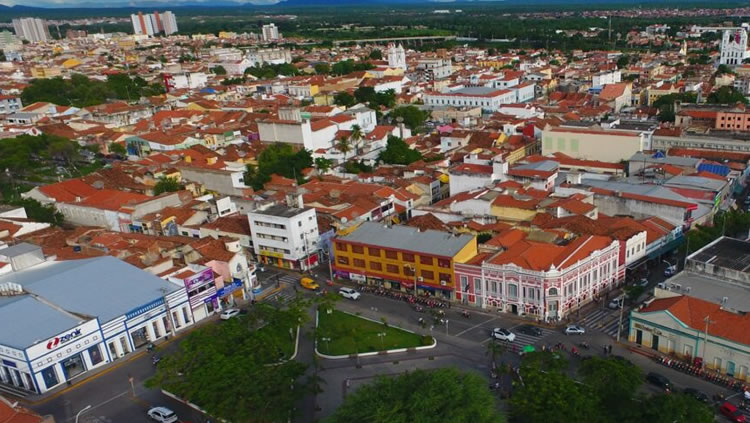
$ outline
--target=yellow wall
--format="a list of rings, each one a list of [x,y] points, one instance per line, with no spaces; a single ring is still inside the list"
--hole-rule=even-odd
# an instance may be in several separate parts
[[[532,220],[537,213],[537,210],[529,210],[509,207],[495,206],[493,205],[491,208],[491,214],[497,217],[502,220],[515,221],[528,221]]]

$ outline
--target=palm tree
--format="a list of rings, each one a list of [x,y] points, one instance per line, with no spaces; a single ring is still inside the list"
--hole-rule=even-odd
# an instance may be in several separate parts
[[[361,139],[362,141],[363,136],[361,128],[359,125],[353,125],[351,131],[351,133],[349,139],[352,140],[355,147],[355,155],[359,156],[359,146]]]
[[[337,149],[344,154],[344,160],[346,160],[347,153],[352,150],[351,149],[351,145],[348,137],[342,136],[336,146]]]
[[[503,354],[506,350],[505,345],[499,343],[494,341],[495,340],[490,340],[487,345],[486,355],[490,356],[492,369],[495,370],[497,367],[497,358]]]

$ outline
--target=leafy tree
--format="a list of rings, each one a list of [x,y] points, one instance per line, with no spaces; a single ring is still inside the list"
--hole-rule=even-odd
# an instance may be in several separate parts
[[[344,91],[337,93],[334,97],[334,103],[341,106],[350,107],[357,103],[356,99],[350,94]]]
[[[316,158],[314,163],[316,168],[320,173],[324,173],[328,171],[331,167],[333,164],[332,160],[321,157],[317,157],[319,158]]]
[[[313,163],[312,157],[309,151],[303,149],[295,152],[290,144],[276,143],[271,145],[261,152],[258,158],[258,166],[256,167],[250,164],[247,165],[244,179],[246,184],[257,190],[262,189],[266,182],[270,180],[272,174],[277,174],[289,178],[296,178],[299,184],[305,181],[301,170],[311,167]]]
[[[716,73],[715,71],[714,76],[717,76],[725,74],[735,74],[735,72],[725,64],[720,64],[717,68]]]
[[[710,423],[715,421],[713,413],[709,406],[700,402],[694,398],[684,394],[674,393],[672,394],[664,394],[654,395],[642,401],[638,408],[640,417],[631,421],[654,422],[680,422],[703,423]]]
[[[395,105],[395,98],[396,96],[394,90],[390,89],[383,92],[376,92],[373,87],[360,87],[354,91],[354,96],[359,103],[368,103],[371,108],[376,109],[380,106],[384,106],[390,108]]]
[[[629,63],[631,58],[627,55],[621,55],[618,59],[616,64],[618,69],[622,69],[626,67]]]
[[[742,93],[733,87],[727,86],[723,86],[709,95],[707,99],[707,103],[718,104],[734,104],[740,102],[744,104],[748,104],[748,101]]]
[[[65,80],[60,77],[55,78],[35,79],[21,94],[22,101],[26,104],[37,102],[49,102],[60,105],[71,105],[77,107],[83,107],[101,104],[111,99],[117,99],[136,100],[142,96],[150,96],[164,93],[164,87],[157,83],[150,84],[139,76],[132,77],[126,74],[122,73],[108,76],[106,81],[89,80],[85,75],[73,74],[70,79]]]
[[[389,114],[393,119],[402,118],[404,123],[412,130],[417,131],[431,115],[430,111],[424,111],[413,105],[404,106],[393,109]]]
[[[211,68],[211,72],[212,72],[217,75],[226,75],[227,73],[226,69],[221,65],[214,66],[216,67]]]
[[[314,65],[315,72],[318,74],[326,74],[330,73],[331,69],[330,65],[327,63],[318,63]]]
[[[127,155],[127,151],[125,147],[122,145],[118,143],[112,142],[114,143],[110,143],[108,147],[108,151],[113,154],[117,154],[118,155],[123,156]]]
[[[381,59],[383,58],[382,51],[378,49],[374,49],[370,52],[369,57],[370,59],[377,60],[383,60]]]
[[[19,198],[10,201],[7,203],[16,206],[24,207],[28,218],[34,221],[49,223],[55,226],[61,226],[64,221],[64,215],[56,210],[53,205],[44,205],[36,200],[30,198],[26,199]]]
[[[287,309],[277,309],[265,304],[258,304],[246,314],[217,325],[207,325],[192,332],[180,344],[177,352],[164,357],[159,364],[155,376],[147,381],[147,386],[162,388],[200,406],[216,418],[240,423],[285,422],[291,420],[295,403],[305,395],[309,388],[299,380],[305,371],[306,365],[294,360],[278,362],[279,358],[290,355],[292,349],[294,328],[307,319],[306,307],[301,300],[295,299]],[[227,381],[232,381],[231,389],[227,389]]]
[[[611,358],[605,359],[594,356],[582,362],[578,371],[582,378],[583,383],[596,392],[598,398],[599,412],[603,417],[611,413],[613,421],[623,421],[631,414],[633,408],[632,399],[643,382],[643,378],[639,368],[626,361]]]
[[[411,149],[402,139],[391,135],[388,137],[386,149],[381,152],[378,160],[388,164],[398,164],[407,165],[419,160],[422,159],[422,155],[416,150]]]
[[[490,233],[484,232],[477,235],[477,243],[484,243],[492,239],[492,234]]]
[[[361,159],[360,161],[348,161],[344,163],[343,168],[345,172],[354,174],[367,173],[372,172],[373,168],[365,164]]]
[[[352,126],[351,133],[349,138],[355,149],[355,155],[359,155],[359,149],[360,143],[363,137],[363,134],[360,126],[356,124]]]
[[[159,195],[163,193],[170,192],[176,192],[184,188],[176,178],[168,177],[163,177],[157,182],[154,188],[154,195]]]
[[[500,423],[504,420],[497,410],[496,401],[482,378],[474,373],[464,373],[452,368],[444,368],[432,371],[418,370],[395,377],[380,377],[370,384],[361,387],[352,394],[347,396],[344,402],[334,414],[327,419],[327,423],[347,423],[360,421],[374,423],[443,422]]]

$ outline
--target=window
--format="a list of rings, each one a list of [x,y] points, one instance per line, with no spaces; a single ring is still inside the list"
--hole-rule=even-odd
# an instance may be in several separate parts
[[[514,284],[508,284],[508,296],[513,298],[517,298],[518,296],[518,286]]]
[[[92,364],[95,365],[103,361],[102,355],[101,353],[99,344],[89,347],[88,351],[91,361]]]
[[[426,280],[434,280],[434,273],[431,271],[426,270],[422,270],[420,273],[421,277]]]
[[[376,248],[368,247],[368,253],[370,256],[379,257],[381,256],[380,251],[380,249]]]
[[[354,266],[360,268],[365,268],[366,264],[364,260],[362,259],[360,259],[354,258],[353,261]]]
[[[388,264],[386,266],[386,271],[389,273],[398,274],[399,272],[399,267],[398,265]]]
[[[439,276],[440,281],[444,281],[449,284],[452,282],[452,278],[450,274],[442,273],[440,273]]]
[[[481,279],[482,278],[475,277],[474,280],[474,285],[476,293],[479,294],[482,292]]]
[[[386,258],[391,259],[397,260],[398,258],[398,254],[396,251],[390,250],[385,250],[385,254]]]
[[[382,267],[381,263],[377,262],[370,262],[370,269],[378,271],[382,271]]]
[[[406,262],[412,262],[412,264],[415,260],[414,256],[413,254],[405,253],[401,253],[402,260]]]
[[[468,277],[464,275],[461,275],[460,277],[461,287],[459,287],[463,290],[467,291],[469,290],[468,283]]]
[[[343,243],[337,242],[336,245],[336,249],[339,251],[347,251],[347,245]]]
[[[414,274],[414,270],[412,267],[408,266],[404,266],[403,271],[405,275],[409,276],[413,276]]]
[[[493,293],[497,293],[498,291],[498,283],[493,281],[492,283],[491,281],[491,290]]]
[[[349,259],[346,257],[338,257],[337,259],[337,263],[345,265],[349,265]]]
[[[450,268],[450,260],[440,259],[438,259],[438,267],[445,268]]]
[[[420,256],[420,263],[422,264],[429,265],[433,265],[434,259],[431,257],[424,256]]]
[[[358,254],[364,254],[364,249],[362,246],[356,245],[352,245],[352,252]]]

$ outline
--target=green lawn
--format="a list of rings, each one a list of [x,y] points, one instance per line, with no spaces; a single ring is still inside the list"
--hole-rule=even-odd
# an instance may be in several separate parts
[[[415,347],[432,344],[432,338],[428,336],[421,336],[398,328],[390,327],[343,312],[335,310],[330,314],[320,311],[317,334],[318,342],[318,352],[329,355],[345,355],[402,348]],[[381,340],[379,333],[387,334]],[[330,338],[330,341],[325,341],[321,338]]]

